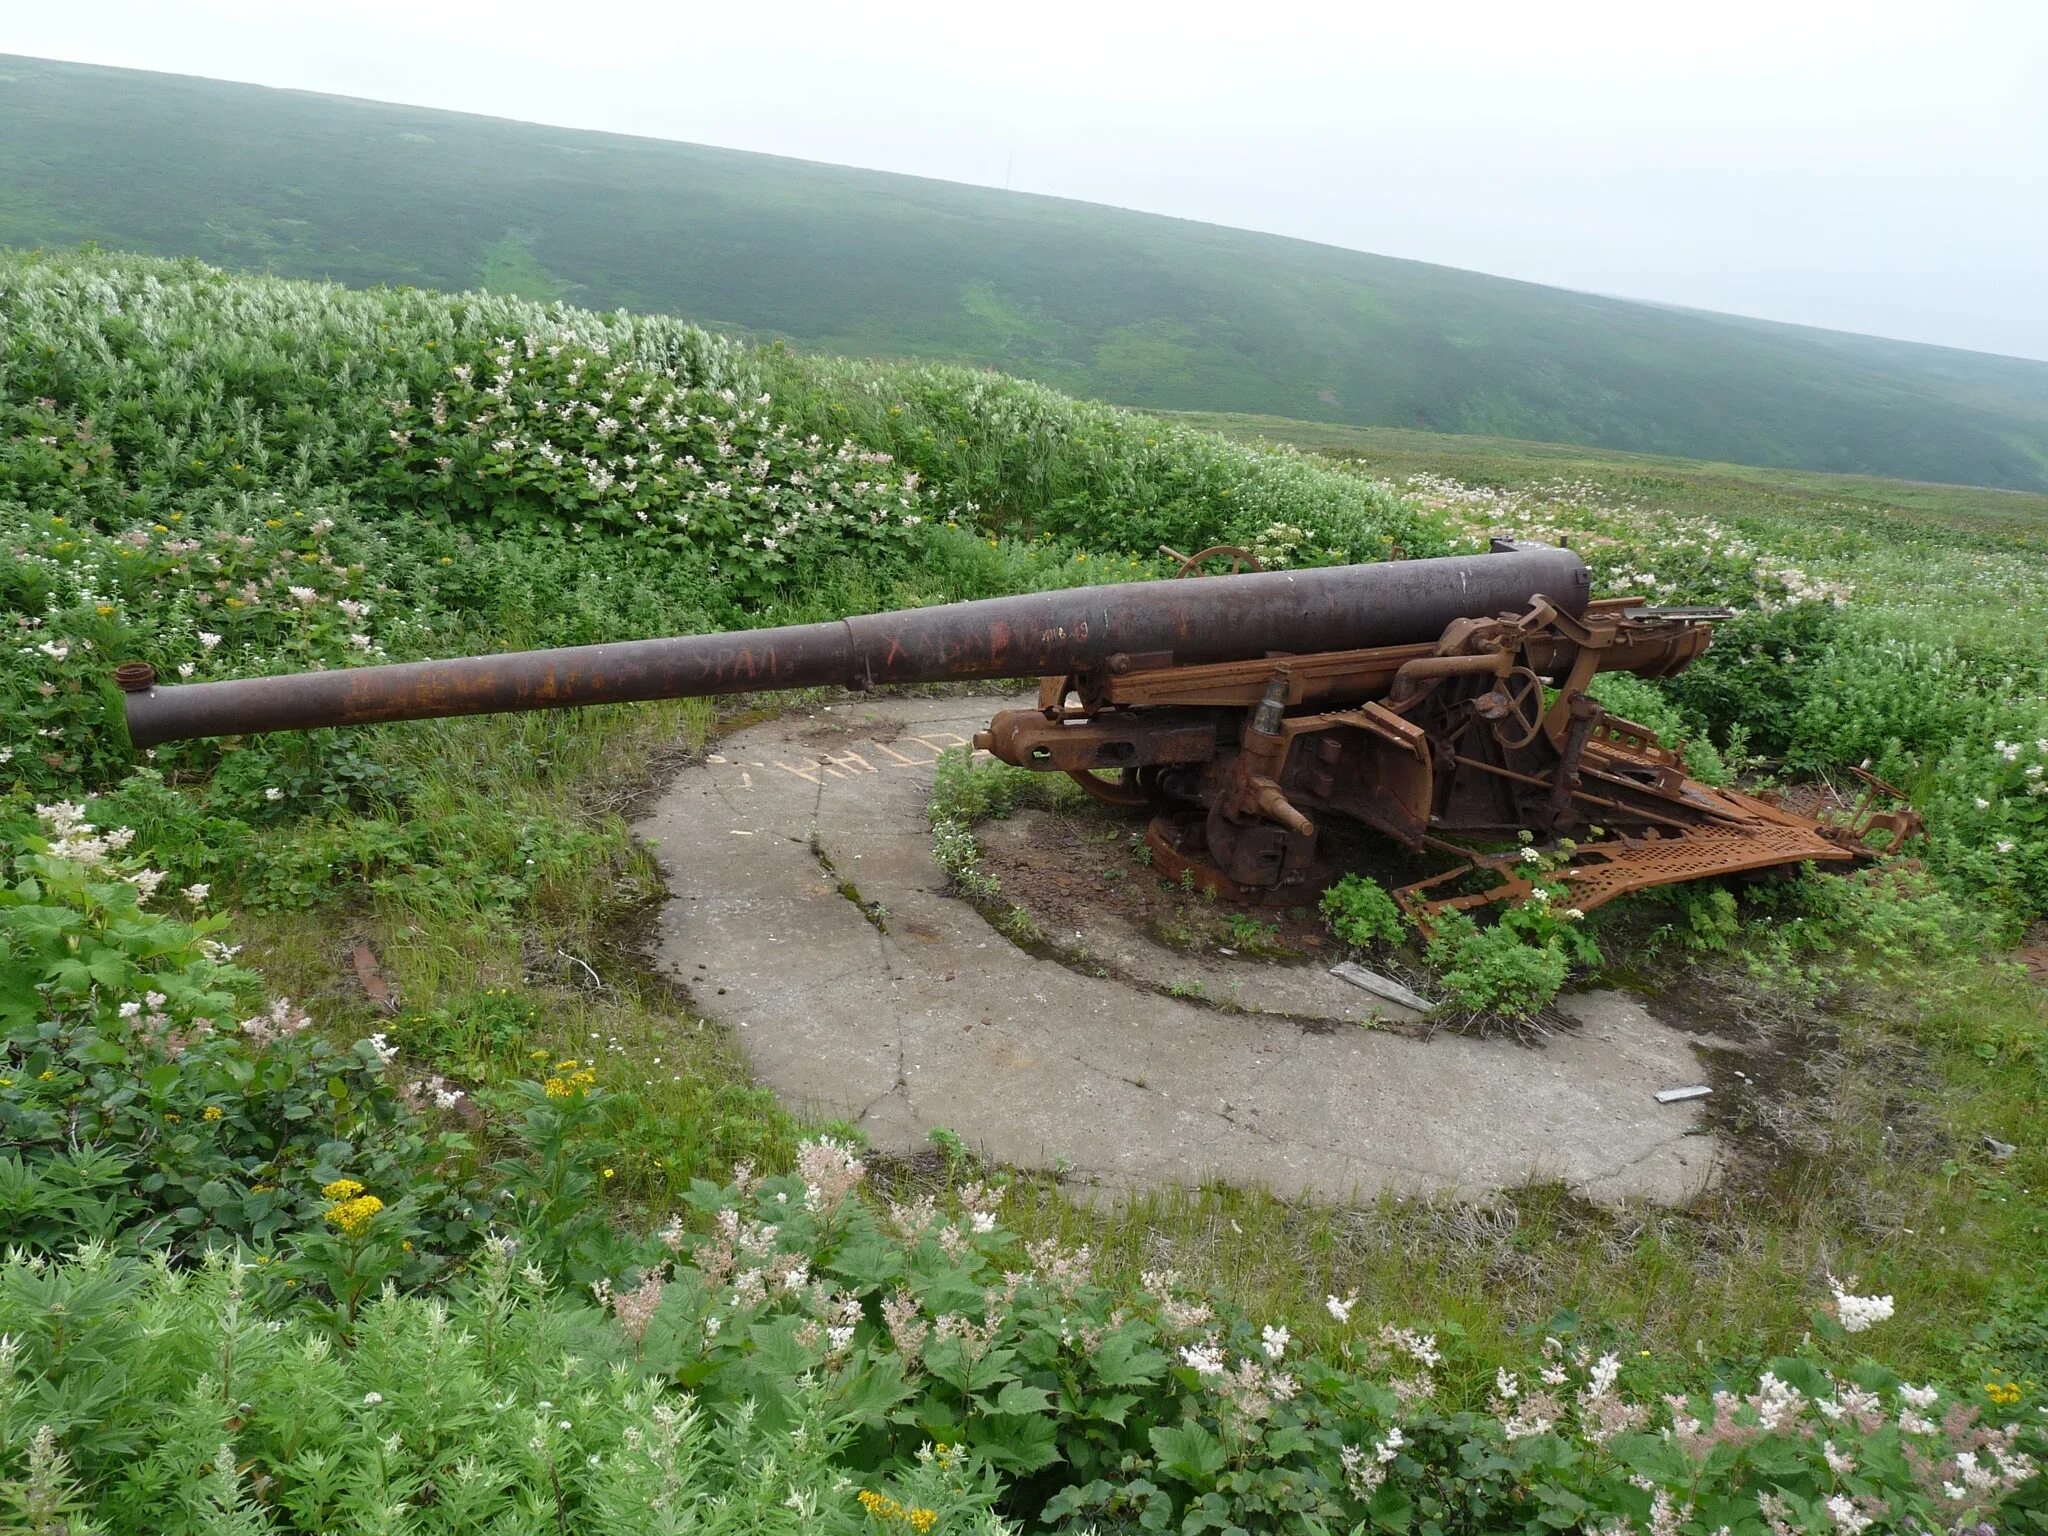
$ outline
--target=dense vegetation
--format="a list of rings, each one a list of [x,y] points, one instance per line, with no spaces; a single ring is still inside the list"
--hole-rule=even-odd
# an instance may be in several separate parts
[[[145,73],[0,58],[0,244],[65,246],[83,240],[301,277],[497,291],[686,315],[835,352],[983,364],[1124,404],[1479,433],[1968,484],[2048,488],[2048,365],[1621,301],[1297,241],[1059,200],[713,149]]]
[[[2048,1348],[2038,1124],[2048,1092],[2040,1002],[1977,956],[2048,906],[2042,663],[2005,634],[2011,611],[2048,612],[2040,569],[1987,542],[1779,529],[1797,548],[1570,484],[1523,492],[1380,479],[966,370],[835,362],[737,346],[680,324],[485,297],[350,291],[88,254],[0,260],[0,604],[14,637],[0,686],[0,1320],[0,1509],[30,1531],[961,1530],[1001,1521],[1077,1529],[1730,1530],[2042,1527],[2038,1425]],[[1929,813],[1925,866],[1618,914],[1649,952],[1753,971],[1749,1003],[1826,1021],[1838,1073],[1761,1173],[1688,1211],[1597,1213],[1540,1189],[1483,1208],[1400,1200],[1341,1216],[1220,1189],[1079,1209],[1050,1177],[984,1167],[951,1135],[931,1166],[878,1164],[834,1127],[801,1127],[747,1082],[729,1043],[632,966],[613,929],[653,886],[615,811],[657,754],[717,723],[694,704],[171,746],[135,761],[106,674],[128,656],[192,677],[772,622],[1160,570],[1154,546],[1231,539],[1310,561],[1434,553],[1500,524],[1580,537],[1605,582],[1752,610],[1684,687],[1629,695],[1629,710],[1717,740],[1731,771],[1812,773],[1873,756]],[[353,942],[370,939],[403,999],[387,1016],[342,977]],[[1366,943],[1386,913],[1357,889],[1342,906]],[[1894,634],[1933,580],[1957,592]]]

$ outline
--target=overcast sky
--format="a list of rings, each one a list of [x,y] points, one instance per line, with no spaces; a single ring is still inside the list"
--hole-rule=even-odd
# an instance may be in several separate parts
[[[88,0],[88,4],[0,6],[0,50],[170,71],[669,138],[1080,198],[1620,295],[2048,360],[2048,0],[1855,0],[1412,3],[1123,4],[1038,0],[1023,4],[656,0]]]

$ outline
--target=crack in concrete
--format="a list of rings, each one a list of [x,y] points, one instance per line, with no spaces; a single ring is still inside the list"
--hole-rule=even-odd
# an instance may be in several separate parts
[[[667,869],[686,871],[697,896],[676,902],[664,924],[664,948],[679,974],[703,959],[731,995],[706,1004],[716,1016],[753,1023],[739,1038],[765,1081],[798,1101],[838,1104],[884,1151],[921,1146],[929,1111],[945,1113],[992,1157],[1034,1167],[1050,1160],[1075,1179],[1123,1187],[1208,1176],[1329,1198],[1383,1186],[1482,1194],[1541,1172],[1601,1197],[1681,1198],[1700,1178],[1676,1166],[1666,1122],[1637,1114],[1637,1097],[1698,1066],[1681,1038],[1614,998],[1602,1029],[1568,1060],[1543,1062],[1467,1040],[1426,1049],[1398,1031],[1304,1031],[1267,1015],[1198,1009],[1015,950],[962,901],[945,896],[923,823],[930,776],[907,767],[849,779],[763,774],[743,797],[708,770],[689,768],[646,821]],[[768,722],[735,736],[725,751],[749,759],[811,759],[800,722]],[[951,731],[963,706],[920,716],[931,700],[882,702],[873,713],[913,733]],[[859,913],[827,899],[843,873],[861,876]],[[765,840],[747,851],[728,841],[721,806]],[[790,889],[797,869],[822,882],[815,899]],[[890,908],[890,933],[866,918],[870,902]],[[840,925],[858,918],[873,939],[857,944]]]

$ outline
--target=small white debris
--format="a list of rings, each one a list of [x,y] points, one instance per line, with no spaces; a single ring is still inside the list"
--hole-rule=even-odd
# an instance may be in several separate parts
[[[1658,1091],[1655,1095],[1655,1100],[1661,1104],[1670,1104],[1708,1096],[1712,1090],[1708,1085],[1690,1085]]]
[[[731,829],[729,835],[750,837],[755,835],[752,830]]]

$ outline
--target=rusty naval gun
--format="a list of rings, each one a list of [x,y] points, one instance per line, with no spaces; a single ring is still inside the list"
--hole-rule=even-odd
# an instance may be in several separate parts
[[[1332,877],[1323,832],[1333,819],[1355,821],[1447,866],[1395,893],[1426,932],[1437,913],[1526,896],[1532,888],[1517,840],[1571,841],[1566,862],[1546,875],[1583,911],[1642,888],[1814,862],[1840,865],[1870,856],[1874,832],[1898,842],[1919,826],[1912,811],[1879,808],[1897,793],[1871,779],[1859,805],[1826,822],[1689,777],[1680,751],[1606,710],[1586,685],[1602,670],[1668,677],[1702,654],[1723,611],[1652,606],[1634,597],[1593,598],[1588,568],[1570,549],[1496,539],[1487,554],[1267,572],[1231,548],[1180,558],[1186,576],[1217,555],[1233,561],[1233,573],[1035,593],[786,627],[166,686],[142,663],[116,670],[137,748],[180,739],[795,688],[1038,678],[1037,707],[999,711],[974,745],[1015,767],[1070,774],[1097,799],[1152,814],[1147,834],[1157,872],[1235,901],[1305,903]]]

